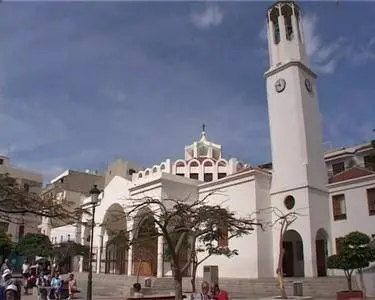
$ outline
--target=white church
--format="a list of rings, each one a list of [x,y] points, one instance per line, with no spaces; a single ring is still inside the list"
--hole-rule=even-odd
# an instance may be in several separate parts
[[[149,196],[155,198],[194,199],[201,198],[211,192],[220,191],[209,198],[215,203],[225,201],[225,206],[241,215],[247,215],[267,207],[278,207],[282,212],[298,211],[302,214],[290,227],[284,238],[284,272],[286,276],[307,277],[327,276],[332,273],[326,269],[326,256],[336,252],[336,239],[354,230],[359,230],[370,235],[375,234],[375,172],[370,163],[375,151],[370,143],[323,152],[321,115],[319,111],[316,80],[317,76],[310,68],[307,57],[301,18],[301,11],[294,1],[275,3],[267,12],[267,31],[270,68],[265,72],[272,156],[272,163],[256,166],[245,164],[234,158],[224,158],[221,145],[211,142],[204,127],[200,139],[185,147],[184,157],[177,160],[166,160],[149,168],[141,169],[131,162],[118,160],[110,165],[105,176],[104,192],[100,205],[96,208],[94,236],[94,270],[99,273],[135,275],[139,266],[141,275],[162,277],[171,275],[170,266],[164,259],[164,242],[162,237],[158,238],[152,247],[156,255],[138,266],[137,254],[139,250],[134,246],[128,249],[120,242],[119,233],[129,231],[133,226],[132,221],[126,218],[126,206],[129,200]],[[279,239],[279,227],[271,227],[264,231],[257,229],[250,235],[230,241],[228,247],[239,250],[239,255],[231,259],[221,256],[212,256],[198,269],[198,276],[202,276],[204,265],[218,265],[220,277],[231,278],[254,278],[275,277],[278,257]],[[90,239],[90,228],[82,225],[74,225],[52,228],[45,220],[40,229],[50,237],[53,242],[65,240],[67,235],[78,243],[88,244]],[[268,214],[268,222],[277,216]],[[80,270],[86,269],[81,260]],[[123,214],[124,218],[118,218],[119,211]],[[51,183],[61,180],[61,175]]]

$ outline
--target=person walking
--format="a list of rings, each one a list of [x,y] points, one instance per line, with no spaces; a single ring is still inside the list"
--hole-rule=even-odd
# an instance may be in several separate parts
[[[22,275],[24,282],[24,294],[27,295],[28,293],[28,289],[29,283],[28,285],[28,280],[30,276],[30,265],[27,260],[26,258],[22,266]]]

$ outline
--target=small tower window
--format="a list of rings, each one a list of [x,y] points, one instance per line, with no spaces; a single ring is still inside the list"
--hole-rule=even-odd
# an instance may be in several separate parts
[[[293,13],[293,9],[292,8],[289,4],[285,3],[282,7],[282,14],[284,17],[285,26],[286,38],[288,41],[293,40],[294,36],[292,23],[292,19],[291,17]]]
[[[273,32],[275,44],[278,44],[280,41],[280,30],[278,20],[279,15],[279,11],[278,7],[275,7],[271,10],[270,15],[270,21],[272,22],[273,26]]]

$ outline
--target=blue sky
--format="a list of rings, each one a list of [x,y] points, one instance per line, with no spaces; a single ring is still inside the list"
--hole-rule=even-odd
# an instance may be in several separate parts
[[[268,65],[267,44],[264,39],[265,10],[272,2],[107,2],[50,2],[5,3],[0,4],[0,58],[0,153],[9,155],[14,164],[42,172],[47,179],[65,169],[103,169],[115,156],[139,162],[143,166],[149,166],[165,159],[183,157],[183,147],[199,137],[202,123],[206,123],[209,138],[222,145],[226,157],[237,157],[253,164],[270,161],[270,152],[265,85],[263,74]],[[375,14],[375,6],[370,2],[343,2],[338,6],[333,2],[300,2],[304,13],[304,26],[312,68],[319,74],[318,85],[319,100],[324,122],[324,139],[327,146],[348,145],[373,138],[375,100],[375,23],[372,19]]]

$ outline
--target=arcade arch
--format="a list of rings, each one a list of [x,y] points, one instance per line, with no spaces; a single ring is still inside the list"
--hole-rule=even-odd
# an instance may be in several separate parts
[[[158,243],[157,230],[155,226],[154,218],[151,210],[147,209],[142,209],[137,215],[135,219],[135,225],[133,233],[135,242],[132,246],[133,250],[133,254],[132,261],[133,269],[132,271],[133,275],[146,276],[157,276],[157,263]]]
[[[287,230],[283,238],[283,246],[284,250],[283,263],[283,271],[286,277],[304,277],[304,264],[303,245],[303,241],[301,235],[295,230]]]
[[[128,265],[127,258],[127,234],[126,215],[122,206],[118,203],[114,203],[108,208],[104,217],[104,221],[102,225],[102,229],[105,236],[105,246],[102,252],[105,256],[105,262],[104,266],[105,270],[105,273],[116,274],[126,274]]]

